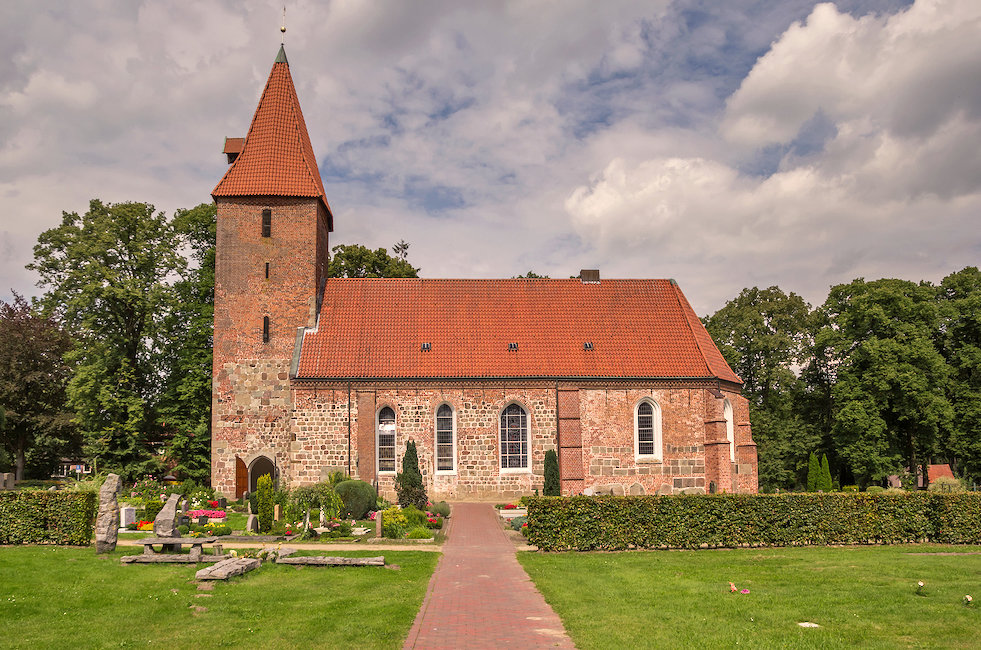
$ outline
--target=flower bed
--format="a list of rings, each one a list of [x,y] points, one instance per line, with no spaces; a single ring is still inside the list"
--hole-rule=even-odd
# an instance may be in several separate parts
[[[204,516],[213,519],[222,520],[226,517],[226,513],[224,511],[220,510],[196,509],[198,510],[191,510],[185,513],[187,516],[195,519]]]

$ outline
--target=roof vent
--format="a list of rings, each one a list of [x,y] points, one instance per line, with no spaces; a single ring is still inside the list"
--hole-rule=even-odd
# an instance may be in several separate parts
[[[508,344],[508,350],[511,351],[517,351],[518,349],[518,343],[516,342],[512,342]]]
[[[593,343],[589,341],[585,342],[584,341],[583,348],[584,350],[589,351],[593,350]]]
[[[234,162],[242,151],[244,144],[244,138],[232,138],[226,137],[225,140],[223,152],[226,155],[227,163],[230,164]]]
[[[427,352],[431,351],[431,343],[427,342],[423,342],[422,344],[421,342],[421,351],[426,352]]]
[[[583,284],[600,284],[600,273],[598,269],[583,269],[580,271],[579,278]]]

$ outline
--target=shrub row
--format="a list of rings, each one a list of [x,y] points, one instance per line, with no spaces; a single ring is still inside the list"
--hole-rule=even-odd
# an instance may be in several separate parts
[[[96,505],[96,494],[92,492],[79,492],[16,491],[12,492],[0,492],[0,544],[47,544],[87,546],[91,543]]]
[[[903,494],[850,493],[656,496],[539,497],[528,499],[528,540],[543,550],[622,550],[634,548],[679,548],[894,543],[929,541],[940,543],[981,543],[981,493],[953,494],[914,492]]]

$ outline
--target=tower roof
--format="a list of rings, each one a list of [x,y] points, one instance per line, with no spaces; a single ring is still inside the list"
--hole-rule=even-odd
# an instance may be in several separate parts
[[[281,45],[267,81],[241,151],[212,192],[212,197],[251,196],[284,196],[317,198],[322,202],[328,213],[328,219],[332,222],[324,188],[290,72],[285,50]]]

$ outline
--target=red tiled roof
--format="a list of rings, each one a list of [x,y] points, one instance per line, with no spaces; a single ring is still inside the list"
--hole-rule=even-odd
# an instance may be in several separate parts
[[[940,477],[944,477],[955,478],[949,465],[950,464],[930,464],[928,470],[928,475],[931,482]]]
[[[319,198],[330,213],[325,191],[286,59],[285,52],[281,49],[266,84],[240,154],[214,189],[211,196],[285,196]]]
[[[298,378],[518,378],[522,377],[643,378],[712,378],[740,382],[724,360],[677,285],[671,280],[610,280],[589,284],[579,280],[521,279],[499,280],[396,279],[329,279],[326,284],[318,329],[305,332],[297,369]],[[431,351],[421,351],[422,343],[431,343]],[[518,351],[509,351],[509,343],[518,343]],[[583,350],[586,342],[592,342],[593,350]]]

